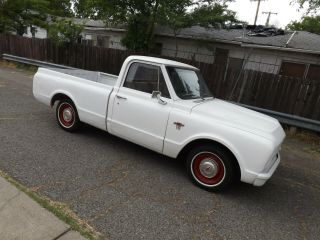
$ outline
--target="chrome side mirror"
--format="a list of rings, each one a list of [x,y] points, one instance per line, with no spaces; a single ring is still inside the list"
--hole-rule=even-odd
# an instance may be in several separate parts
[[[159,99],[161,95],[161,92],[159,91],[153,91],[152,94],[153,95],[150,97],[155,98]]]
[[[162,105],[166,105],[168,103],[162,99],[161,98],[161,92],[159,91],[153,91],[151,97],[154,98],[158,99],[158,103]]]

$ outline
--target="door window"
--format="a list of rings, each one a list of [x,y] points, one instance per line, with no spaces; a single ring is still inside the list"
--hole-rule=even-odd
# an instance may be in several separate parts
[[[125,81],[123,87],[124,87],[136,90],[147,93],[152,94],[153,91],[160,91],[162,97],[171,98],[168,90],[160,67],[147,64],[137,63],[133,63],[130,67]]]

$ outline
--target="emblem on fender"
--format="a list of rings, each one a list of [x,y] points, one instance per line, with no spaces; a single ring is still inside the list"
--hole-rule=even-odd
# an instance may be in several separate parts
[[[178,122],[174,122],[174,125],[176,125],[176,129],[179,130],[186,125],[182,124],[184,123]]]

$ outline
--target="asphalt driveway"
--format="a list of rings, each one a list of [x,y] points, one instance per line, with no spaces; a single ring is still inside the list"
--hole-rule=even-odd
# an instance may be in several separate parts
[[[274,239],[320,239],[320,155],[311,153],[309,143],[293,138],[287,139],[283,148],[281,165],[271,180],[262,189],[245,184],[239,184],[229,191],[219,194],[210,193],[200,189],[192,184],[184,172],[183,164],[150,151],[86,125],[76,134],[67,133],[60,129],[56,123],[54,111],[39,103],[32,97],[32,74],[25,71],[0,66],[0,169],[4,171],[23,184],[54,200],[68,204],[73,211],[103,234],[103,238],[110,239]]]

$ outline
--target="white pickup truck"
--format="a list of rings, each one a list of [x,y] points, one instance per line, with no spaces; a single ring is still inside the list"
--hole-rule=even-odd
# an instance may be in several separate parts
[[[157,58],[138,56],[131,56],[126,59],[118,76],[96,72],[80,70],[68,70],[39,68],[34,77],[33,86],[33,93],[36,99],[45,104],[52,107],[56,105],[56,115],[58,124],[65,130],[71,132],[75,131],[83,122],[172,158],[181,158],[185,160],[187,171],[194,183],[208,190],[221,190],[230,185],[233,181],[238,180],[257,186],[261,186],[272,176],[280,162],[280,148],[285,136],[283,129],[277,120],[270,117],[224,101],[214,98],[210,92],[198,69],[192,66],[173,61]]]

